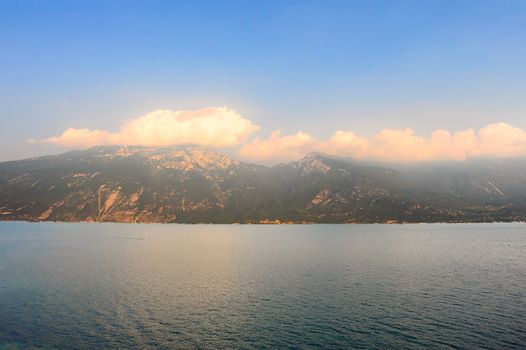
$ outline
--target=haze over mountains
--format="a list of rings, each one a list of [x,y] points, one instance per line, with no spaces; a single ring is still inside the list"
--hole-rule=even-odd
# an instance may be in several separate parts
[[[336,158],[313,152],[298,161],[269,167],[241,162],[196,146],[184,146],[161,148],[107,146],[43,157],[0,163],[0,220],[54,221],[190,223],[275,223],[283,222],[308,223],[461,222],[526,221],[526,163],[525,159],[485,160],[445,163],[428,163],[382,166]]]

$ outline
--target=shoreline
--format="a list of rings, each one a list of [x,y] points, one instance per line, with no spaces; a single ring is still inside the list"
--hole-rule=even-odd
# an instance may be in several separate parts
[[[115,224],[124,225],[219,225],[240,225],[247,226],[251,225],[262,226],[277,226],[300,225],[387,225],[441,225],[445,225],[449,224],[453,225],[466,224],[526,224],[526,221],[494,221],[490,222],[486,221],[476,221],[454,222],[449,221],[441,222],[346,222],[325,222],[293,222],[271,223],[210,223],[202,222],[198,223],[178,222],[133,222],[111,221],[61,221],[45,220],[41,221],[23,220],[0,220],[0,224],[5,223],[19,223],[42,224],[50,223],[51,224]]]

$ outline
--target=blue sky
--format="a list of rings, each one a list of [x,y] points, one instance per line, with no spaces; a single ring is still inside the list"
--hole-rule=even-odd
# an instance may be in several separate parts
[[[38,143],[27,143],[28,139],[40,140],[61,134],[68,128],[84,128],[116,131],[123,120],[137,117],[157,109],[190,110],[225,105],[261,127],[256,136],[263,138],[279,128],[286,135],[302,131],[316,138],[327,139],[337,130],[349,130],[369,138],[384,128],[411,128],[418,134],[426,135],[436,129],[454,131],[472,128],[476,130],[499,121],[526,130],[526,2],[521,0],[423,1],[158,1],[0,1],[0,161],[62,151],[62,146]]]

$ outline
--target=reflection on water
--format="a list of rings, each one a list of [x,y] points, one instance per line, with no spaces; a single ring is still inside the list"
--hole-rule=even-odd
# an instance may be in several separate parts
[[[351,225],[260,226],[69,224],[0,223],[0,349],[49,348],[91,349],[100,348],[342,348],[464,348],[526,348],[526,226],[521,224],[364,226]]]

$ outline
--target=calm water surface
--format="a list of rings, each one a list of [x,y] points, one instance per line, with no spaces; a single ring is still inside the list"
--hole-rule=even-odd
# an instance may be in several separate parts
[[[0,349],[89,349],[112,348],[216,349],[225,348],[255,349],[276,348],[307,349],[351,348],[364,349],[526,349],[526,224],[412,225],[340,225],[262,226],[63,224],[0,223]]]

